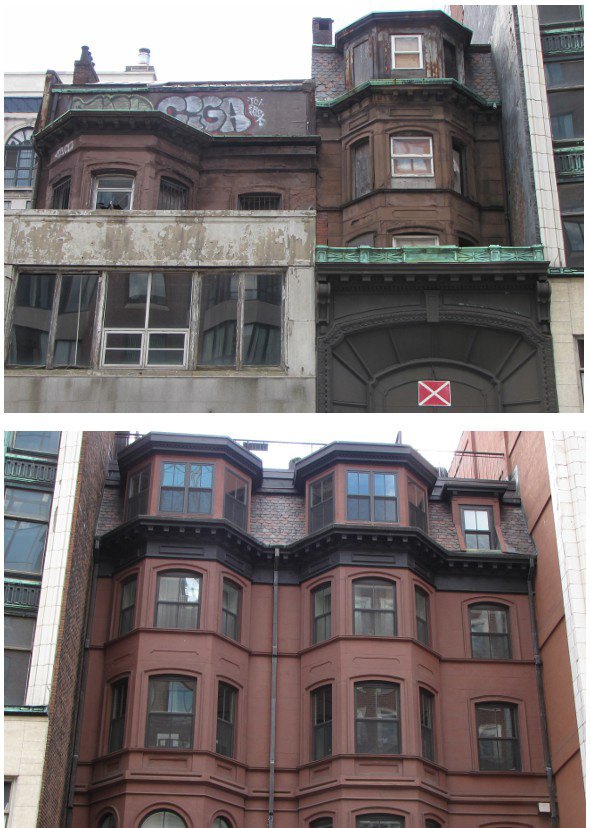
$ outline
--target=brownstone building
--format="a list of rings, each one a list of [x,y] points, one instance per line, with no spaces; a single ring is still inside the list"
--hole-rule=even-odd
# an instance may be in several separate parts
[[[537,561],[515,484],[504,475],[488,480],[442,476],[410,446],[333,443],[280,471],[264,471],[258,458],[227,438],[150,433],[119,452],[119,475],[107,480],[98,530],[96,569],[88,631],[88,659],[80,715],[68,824],[85,828],[307,827],[313,828],[468,828],[506,825],[539,828],[549,825],[551,806],[543,753],[544,727],[529,583]]]

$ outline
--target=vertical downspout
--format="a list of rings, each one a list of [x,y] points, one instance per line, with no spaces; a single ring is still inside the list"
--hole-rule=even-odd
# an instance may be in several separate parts
[[[552,767],[548,735],[546,707],[544,696],[542,674],[542,662],[539,649],[536,616],[535,596],[533,583],[536,564],[536,558],[532,558],[530,562],[527,582],[535,665],[538,701],[540,710],[542,740],[546,775],[548,783],[550,800],[550,822],[551,828],[558,828],[559,822],[557,807],[555,780]]]
[[[276,720],[277,674],[278,652],[278,586],[279,564],[279,549],[275,547],[274,558],[273,585],[273,618],[272,641],[271,680],[270,736],[269,769],[269,794],[268,817],[268,828],[274,828],[275,773]]]

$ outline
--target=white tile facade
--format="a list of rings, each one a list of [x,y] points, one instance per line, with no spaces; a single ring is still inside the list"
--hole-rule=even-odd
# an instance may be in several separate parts
[[[58,460],[41,587],[39,610],[35,632],[26,700],[26,704],[34,706],[49,705],[52,678],[63,598],[63,590],[68,558],[82,443],[82,432],[70,432],[62,431]]]
[[[9,828],[31,828],[36,825],[48,728],[48,719],[37,717],[31,718],[10,716],[5,718],[4,735],[4,778],[13,780],[13,788],[11,792]]]
[[[559,564],[563,595],[568,642],[574,689],[574,697],[578,727],[583,775],[585,785],[585,754],[586,750],[585,729],[586,658],[585,654],[586,638],[586,612],[585,608],[586,580],[586,457],[585,434],[581,432],[547,432],[545,436],[550,478],[552,503],[556,530]]]

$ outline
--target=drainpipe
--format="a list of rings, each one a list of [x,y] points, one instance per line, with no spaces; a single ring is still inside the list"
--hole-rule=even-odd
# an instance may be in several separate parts
[[[558,828],[559,824],[557,805],[555,779],[552,768],[548,734],[547,719],[542,676],[542,662],[539,649],[534,586],[534,581],[536,562],[536,558],[531,558],[527,580],[528,593],[536,677],[538,701],[540,710],[542,739],[545,768],[549,791],[550,801],[550,822],[551,828]]]
[[[274,828],[275,773],[276,720],[277,675],[278,653],[278,587],[279,565],[279,548],[275,548],[274,557],[273,586],[273,616],[272,639],[271,682],[270,734],[269,773],[269,794],[268,817],[268,828]]]

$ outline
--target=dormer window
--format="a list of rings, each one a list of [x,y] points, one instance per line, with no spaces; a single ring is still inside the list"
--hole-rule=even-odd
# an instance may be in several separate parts
[[[364,472],[348,471],[347,476],[347,521],[397,522],[398,518],[397,497],[397,482],[396,475],[392,473]]]
[[[212,505],[213,466],[208,464],[188,463],[163,463],[160,496],[160,512],[195,514],[211,514]]]
[[[494,528],[493,511],[491,507],[464,507],[461,508],[461,521],[464,540],[466,549],[482,551],[497,549],[498,545]]]
[[[423,69],[422,46],[422,35],[391,35],[391,61],[392,69]]]

